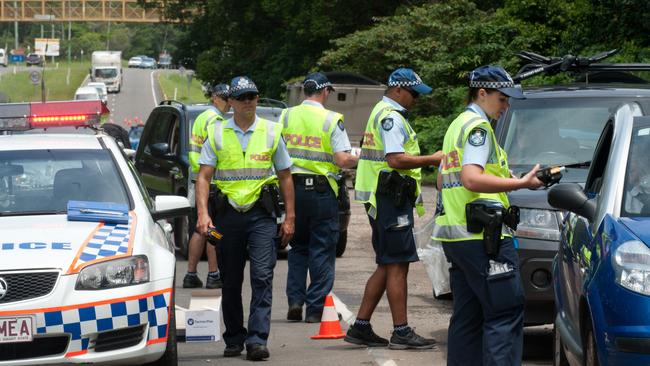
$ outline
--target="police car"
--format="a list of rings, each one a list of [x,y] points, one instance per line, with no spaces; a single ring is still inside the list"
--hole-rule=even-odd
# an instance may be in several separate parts
[[[176,365],[174,302],[174,277],[175,259],[172,246],[161,220],[187,214],[190,205],[185,197],[159,195],[154,201],[149,197],[134,168],[114,139],[96,127],[102,115],[108,112],[100,101],[74,101],[68,102],[8,104],[0,105],[0,300],[0,365],[101,363],[130,364]],[[63,126],[94,132],[90,134],[58,134],[29,133],[28,129],[51,129]]]

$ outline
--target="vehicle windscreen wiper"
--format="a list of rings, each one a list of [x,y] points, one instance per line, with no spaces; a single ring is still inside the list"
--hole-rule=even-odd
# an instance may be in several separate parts
[[[41,215],[66,214],[67,210],[45,210],[41,211],[31,211],[9,212],[0,212],[0,216],[4,217],[5,216],[20,216]]]

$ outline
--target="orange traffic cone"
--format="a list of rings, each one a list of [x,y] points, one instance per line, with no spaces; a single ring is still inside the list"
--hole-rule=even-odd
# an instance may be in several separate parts
[[[344,337],[346,335],[342,331],[339,321],[338,315],[336,311],[333,299],[331,294],[328,294],[326,297],[323,311],[320,326],[319,334],[312,336],[311,339],[339,339]]]

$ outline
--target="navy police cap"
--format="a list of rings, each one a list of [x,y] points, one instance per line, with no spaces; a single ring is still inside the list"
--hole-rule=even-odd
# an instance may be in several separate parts
[[[469,83],[469,87],[474,88],[495,89],[509,97],[517,99],[523,99],[525,98],[520,87],[517,87],[508,73],[501,66],[486,65],[477,68],[468,74]]]
[[[307,91],[318,91],[326,88],[331,91],[335,91],[331,83],[327,77],[323,73],[319,72],[315,72],[306,76],[303,82],[303,88]]]
[[[224,83],[220,83],[215,85],[211,88],[211,95],[213,96],[217,96],[223,98],[228,98],[230,93],[230,86]]]
[[[428,94],[433,90],[428,85],[424,84],[419,75],[409,68],[399,68],[394,71],[390,74],[388,81],[388,86],[391,87],[399,86],[400,87],[407,87],[411,89],[420,94]]]
[[[239,76],[232,79],[230,85],[230,96],[234,98],[247,93],[251,93],[260,94],[255,84],[249,77],[245,76]]]

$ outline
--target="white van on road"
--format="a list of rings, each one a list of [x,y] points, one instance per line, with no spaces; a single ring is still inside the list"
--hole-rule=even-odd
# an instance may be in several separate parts
[[[7,67],[8,63],[8,56],[5,50],[6,49],[0,48],[0,65]]]

